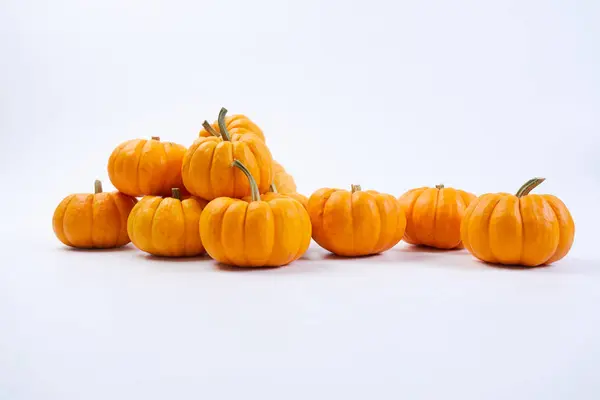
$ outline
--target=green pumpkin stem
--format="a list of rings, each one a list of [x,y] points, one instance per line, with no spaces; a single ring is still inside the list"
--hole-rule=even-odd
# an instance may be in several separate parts
[[[221,135],[213,129],[213,127],[205,120],[202,125],[207,132],[216,137],[221,137]]]
[[[103,189],[102,186],[102,182],[99,180],[95,180],[94,185],[94,192],[95,194],[102,193]]]
[[[545,181],[545,178],[534,178],[529,180],[524,184],[521,187],[517,192],[516,195],[518,197],[522,197],[527,195],[535,188]]]
[[[226,127],[225,120],[225,116],[227,112],[226,108],[221,108],[218,118],[218,124],[221,134],[223,141],[231,141],[231,138],[229,133]]]
[[[172,188],[172,196],[170,197],[177,199],[177,200],[181,200],[181,196],[180,189],[178,188]]]
[[[440,189],[444,189],[445,185],[444,187],[444,184],[438,184],[440,185],[436,185],[435,188]]]
[[[251,173],[243,163],[236,159],[235,159],[231,165],[238,168],[245,174],[249,181],[251,192],[252,201],[260,201],[260,194],[257,183]]]
[[[351,187],[351,192],[354,193],[358,191],[361,191],[362,189],[360,185],[358,185],[352,184]]]

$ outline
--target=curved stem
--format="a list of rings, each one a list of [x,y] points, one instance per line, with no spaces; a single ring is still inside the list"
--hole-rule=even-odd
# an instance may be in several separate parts
[[[210,133],[212,136],[221,137],[221,135],[213,129],[213,127],[205,120],[202,125],[206,131]]]
[[[443,189],[445,187],[444,184],[438,184],[440,185],[436,185],[435,188],[439,189]]]
[[[181,196],[180,189],[178,188],[172,188],[172,196],[170,197],[177,199],[177,200],[181,200]]]
[[[529,180],[524,184],[523,184],[516,194],[517,197],[522,197],[527,195],[535,188],[545,181],[545,178],[533,178]]]
[[[224,108],[223,107],[220,111],[218,118],[218,124],[221,134],[222,137],[224,141],[231,141],[230,135],[226,127],[225,120],[225,116],[227,112],[228,111]]]
[[[95,194],[102,193],[103,190],[101,181],[99,180],[95,180],[94,185],[94,192]]]
[[[260,201],[260,194],[257,183],[251,173],[243,163],[236,159],[235,159],[231,165],[238,168],[245,174],[249,181],[250,187],[251,189],[252,201]]]
[[[276,185],[273,183],[272,182],[269,188],[269,191],[274,193],[278,193],[277,190]]]
[[[358,191],[361,191],[362,189],[360,185],[358,185],[352,184],[351,187],[351,192],[354,193]]]
[[[151,139],[153,140],[160,141],[160,137],[156,136],[152,136]]]

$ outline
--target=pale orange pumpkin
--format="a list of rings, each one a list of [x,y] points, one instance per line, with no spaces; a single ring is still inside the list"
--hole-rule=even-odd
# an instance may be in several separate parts
[[[199,232],[199,220],[203,209],[208,202],[194,197],[182,197],[179,188],[173,188],[171,197],[153,196],[144,196],[132,210],[127,222],[127,229],[133,245],[143,251],[156,256],[171,257],[198,256],[205,252]]]
[[[63,244],[74,248],[103,249],[120,247],[129,243],[130,239],[127,232],[127,219],[132,209],[137,202],[135,198],[119,192],[103,192],[101,181],[96,180],[94,193],[84,193],[72,194],[64,198],[56,208],[53,217],[53,229],[56,236]]]
[[[276,187],[279,193],[293,193],[297,192],[297,187],[293,176],[289,174],[281,164],[274,160],[273,161],[273,183]]]

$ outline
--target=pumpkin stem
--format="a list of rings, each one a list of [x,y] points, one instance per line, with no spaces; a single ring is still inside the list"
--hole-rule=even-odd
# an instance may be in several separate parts
[[[444,184],[438,184],[440,185],[436,185],[435,188],[439,189],[443,189],[445,187]]]
[[[179,200],[181,199],[181,195],[180,190],[179,188],[172,188],[172,196],[170,196],[176,199]]]
[[[534,178],[529,180],[524,184],[521,187],[517,192],[516,195],[518,197],[522,197],[527,195],[535,188],[545,181],[545,178]]]
[[[205,120],[202,125],[206,131],[210,133],[212,136],[221,137],[221,135],[215,131],[211,125]]]
[[[273,183],[272,182],[269,188],[269,191],[274,193],[278,193],[277,190],[276,185]]]
[[[360,185],[358,185],[352,184],[351,187],[351,192],[354,193],[358,191],[361,191],[362,190]]]
[[[218,118],[218,124],[221,134],[223,141],[231,141],[230,135],[226,127],[225,120],[225,116],[227,112],[226,108],[221,108]]]
[[[160,141],[160,137],[156,136],[152,136],[151,139],[153,140]]]
[[[252,201],[260,201],[260,194],[257,183],[251,173],[243,163],[236,159],[235,159],[231,165],[238,168],[245,174],[249,181],[250,187],[251,189]]]
[[[99,180],[95,180],[94,185],[94,192],[95,194],[102,193],[103,190],[101,181]]]

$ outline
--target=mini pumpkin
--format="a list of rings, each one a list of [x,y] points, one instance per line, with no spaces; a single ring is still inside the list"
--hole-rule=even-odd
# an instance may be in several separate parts
[[[535,178],[526,182],[514,195],[507,193],[488,193],[477,198],[467,209],[461,225],[461,237],[466,249],[477,258],[483,261],[496,264],[517,265],[532,267],[554,263],[567,255],[574,241],[575,225],[567,206],[557,197],[549,194],[529,194],[533,189],[543,182],[545,178]]]
[[[406,218],[400,203],[394,196],[372,190],[362,191],[360,185],[352,185],[352,191],[333,188],[323,188],[318,190],[311,195],[308,202],[308,210],[311,220],[313,231],[313,239],[323,248],[335,254],[342,256],[361,256],[377,254],[385,251],[395,246],[402,238],[406,225]]]
[[[181,169],[182,163],[186,150],[185,146],[171,142],[162,142],[159,137],[153,137],[149,140],[143,139],[130,140],[122,143],[113,150],[108,162],[108,174],[111,181],[118,190],[131,196],[140,197],[145,195],[168,196],[172,187],[182,187]]]
[[[294,179],[285,169],[281,164],[274,160],[273,163],[273,182],[276,187],[280,193],[294,193],[298,190]]]
[[[232,164],[246,175],[252,189],[252,197],[246,201],[228,197],[222,197],[212,200],[205,208],[200,219],[200,233],[207,252],[214,259],[221,263],[241,267],[284,266],[300,258],[308,249],[311,239],[311,228],[310,219],[307,212],[299,202],[291,198],[278,197],[265,201],[258,190],[258,186],[248,168],[240,160],[235,160]]]
[[[280,193],[274,183],[269,187],[269,191],[261,195],[261,198],[266,201],[276,198],[281,197],[285,197],[292,198],[300,202],[306,210],[308,207],[308,198],[304,195],[300,193],[294,192],[284,193]]]
[[[53,230],[58,239],[65,245],[76,248],[98,249],[115,248],[123,246],[130,242],[127,230],[127,219],[132,209],[137,202],[135,198],[119,192],[102,192],[102,182],[95,180],[95,193],[84,193],[72,194],[64,198],[56,208],[53,217]]]
[[[225,118],[225,125],[230,135],[237,134],[244,134],[248,133],[257,135],[261,140],[265,141],[265,137],[261,128],[246,116],[242,114],[235,114]],[[211,125],[206,120],[203,125],[203,129],[200,129],[199,136],[204,137],[219,136],[221,131],[218,120]]]
[[[272,181],[272,155],[265,143],[254,134],[235,134],[231,135],[225,125],[225,117],[227,110],[223,107],[219,114],[220,136],[200,137],[192,145],[186,153],[183,161],[182,172],[183,182],[188,191],[192,194],[207,200],[211,200],[220,197],[231,197],[240,198],[251,195],[251,187],[243,172],[232,166],[234,159],[238,159],[249,169],[256,181],[258,189],[261,194],[267,192]]]
[[[206,204],[204,200],[192,197],[182,198],[179,188],[173,188],[171,197],[151,196],[144,196],[136,205],[132,211],[127,222],[127,230],[134,246],[143,251],[156,256],[171,257],[198,256],[205,252],[199,233],[198,227],[200,216]]]
[[[435,248],[448,250],[463,247],[460,236],[460,225],[465,212],[469,204],[476,198],[474,194],[442,185],[438,185],[433,188],[429,187],[423,187],[410,190],[398,198],[405,212],[407,220],[406,230],[403,238],[407,243],[415,245],[423,245]]]

